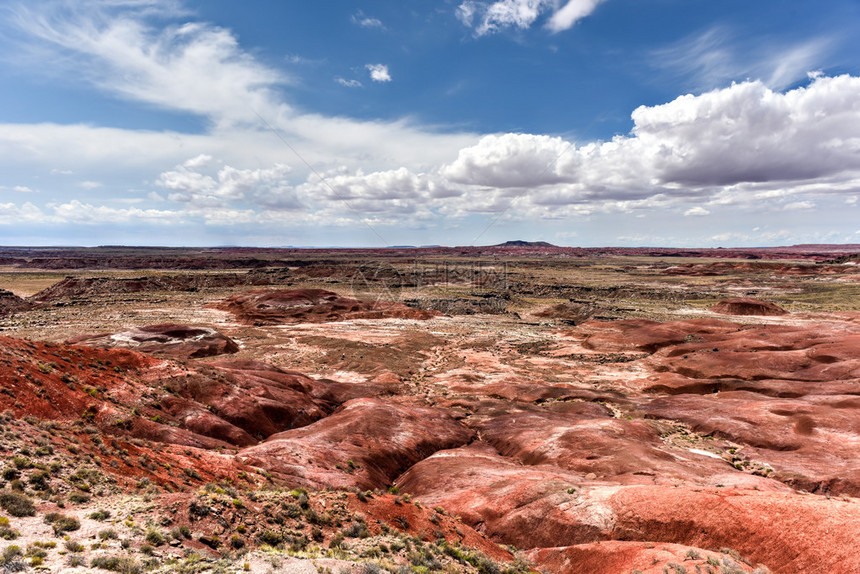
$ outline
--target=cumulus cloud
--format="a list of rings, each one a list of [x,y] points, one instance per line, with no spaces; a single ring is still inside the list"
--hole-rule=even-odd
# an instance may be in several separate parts
[[[367,64],[366,67],[369,71],[371,79],[376,82],[390,82],[392,79],[387,65],[381,64]]]
[[[558,0],[499,0],[494,2],[467,0],[458,6],[455,13],[458,19],[468,27],[474,27],[475,35],[480,36],[497,32],[506,28],[528,29],[545,13],[552,12],[546,27],[553,32],[559,32],[571,28],[575,23],[591,14],[604,0],[569,0],[560,8]]]
[[[460,150],[456,160],[441,170],[442,175],[454,182],[501,188],[545,185],[562,181],[557,161],[571,145],[561,139],[547,136],[523,134],[486,135],[474,146]]]
[[[26,186],[22,186],[18,185],[19,186],[14,186],[13,189],[15,192],[24,193],[32,193],[33,191],[30,187]]]
[[[161,174],[157,183],[168,191],[167,200],[204,208],[226,207],[238,202],[249,202],[256,206],[268,209],[287,210],[299,209],[301,205],[296,196],[294,188],[289,184],[287,178],[292,170],[288,166],[279,164],[263,169],[240,169],[225,165],[210,174],[204,172],[213,162],[210,156],[199,156],[185,162],[174,169]]]
[[[44,217],[43,213],[40,208],[29,201],[20,206],[14,203],[0,203],[0,224],[5,225],[11,225],[25,223],[34,223],[42,221]]]
[[[722,206],[770,202],[774,208],[810,209],[816,196],[834,194],[856,195],[860,190],[860,78],[847,76],[831,77],[815,76],[809,85],[783,93],[772,90],[760,81],[746,82],[695,96],[687,94],[663,105],[638,107],[632,114],[634,125],[631,135],[580,145],[556,137],[528,134],[499,134],[486,136],[459,151],[456,158],[425,173],[426,180],[451,193],[443,203],[426,194],[409,197],[450,215],[512,210],[519,218],[549,218],[598,213],[662,209],[694,200]],[[357,173],[348,179],[353,188],[380,186],[368,176]],[[710,211],[701,206],[686,210],[686,216],[706,216]],[[406,173],[398,172],[399,179],[405,181]]]

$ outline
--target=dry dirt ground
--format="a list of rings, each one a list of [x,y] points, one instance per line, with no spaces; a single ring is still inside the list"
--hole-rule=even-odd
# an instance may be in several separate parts
[[[12,303],[0,318],[1,497],[7,495],[0,518],[0,570],[240,572],[859,572],[860,560],[854,546],[860,527],[860,275],[853,260],[823,264],[806,258],[761,260],[632,255],[572,256],[507,251],[498,254],[409,256],[317,252],[265,276],[242,263],[196,270],[205,254],[174,268],[126,269],[112,253],[115,269],[67,267],[56,257],[48,270],[13,262],[0,269],[0,286]],[[324,289],[368,303],[397,302],[436,313],[425,319],[383,318],[320,321],[318,317],[262,325],[214,307],[227,298],[257,289],[290,290]],[[239,352],[191,359],[147,346],[148,355],[67,345],[68,340],[96,333],[135,351],[129,329],[162,324],[212,328],[237,344]],[[723,315],[709,307],[736,296],[766,300],[788,311],[783,315]],[[16,511],[23,498],[34,503],[33,514]],[[265,253],[254,261],[283,261],[281,254]],[[92,280],[51,290],[67,278]]]

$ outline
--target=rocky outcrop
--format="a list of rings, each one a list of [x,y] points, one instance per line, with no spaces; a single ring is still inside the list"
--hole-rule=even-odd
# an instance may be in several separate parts
[[[239,346],[232,340],[211,327],[182,325],[169,323],[138,327],[119,332],[79,336],[68,341],[68,343],[107,348],[128,348],[143,353],[167,356],[184,359],[205,357],[238,352]]]
[[[0,317],[2,317],[31,309],[33,305],[9,291],[0,289]]]

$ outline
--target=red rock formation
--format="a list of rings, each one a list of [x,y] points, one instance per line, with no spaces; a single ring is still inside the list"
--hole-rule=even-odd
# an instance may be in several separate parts
[[[168,323],[133,328],[125,331],[92,335],[84,335],[71,339],[67,343],[108,348],[128,348],[143,353],[160,355],[183,359],[205,357],[237,352],[239,347],[233,340],[210,327],[181,325]]]
[[[439,452],[419,463],[398,479],[397,485],[416,496],[422,503],[442,506],[491,538],[523,548],[550,548],[589,545],[607,539],[677,544],[704,549],[729,548],[778,572],[838,571],[847,572],[860,569],[860,557],[853,550],[851,541],[860,530],[860,506],[855,501],[836,500],[814,495],[800,496],[782,487],[768,490],[663,486],[620,486],[601,483],[546,465],[526,467],[499,456],[487,445],[474,444],[464,448]],[[548,563],[555,572],[591,572],[586,569],[556,570],[566,554],[577,555],[576,551],[560,548],[531,553],[532,557]]]
[[[437,312],[413,309],[399,303],[379,301],[366,301],[344,297],[332,292],[320,289],[309,289],[288,291],[263,289],[232,296],[211,306],[233,313],[239,322],[246,324],[266,325],[304,322],[317,323],[358,319],[381,319],[385,318],[426,319],[436,316]]]
[[[735,298],[723,300],[709,308],[711,311],[722,314],[729,315],[775,316],[785,315],[788,312],[773,303],[753,298]]]

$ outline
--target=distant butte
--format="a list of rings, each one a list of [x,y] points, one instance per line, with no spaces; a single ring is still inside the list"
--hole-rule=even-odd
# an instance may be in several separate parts
[[[558,246],[544,241],[539,241],[533,242],[521,240],[514,240],[499,244],[491,246],[493,247],[531,247],[554,248]]]

